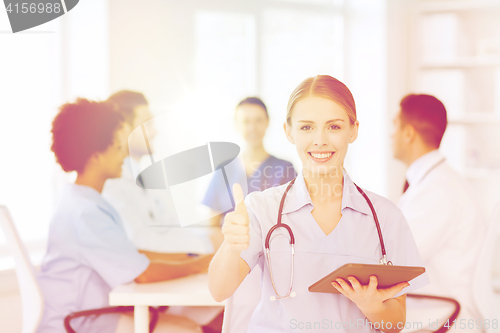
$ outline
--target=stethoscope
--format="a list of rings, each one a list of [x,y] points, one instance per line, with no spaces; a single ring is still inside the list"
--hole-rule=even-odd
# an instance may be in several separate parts
[[[272,286],[277,296],[271,296],[269,300],[273,301],[277,299],[282,299],[290,297],[295,297],[296,293],[292,291],[294,274],[294,269],[295,239],[292,231],[289,225],[281,222],[283,208],[286,196],[291,187],[294,183],[296,178],[294,178],[287,187],[282,197],[279,208],[278,215],[278,222],[269,231],[266,237],[265,244],[267,264],[269,269]],[[291,272],[291,276],[289,288],[287,294],[283,296],[280,295],[276,289],[273,277],[270,250],[270,239],[274,231],[281,227],[287,230],[290,237],[291,252],[292,256]],[[392,261],[387,261],[385,246],[377,215],[371,201],[361,188],[353,183],[357,189],[367,202],[371,210],[376,226],[381,247],[382,257],[379,262],[379,264],[386,265],[392,265]]]

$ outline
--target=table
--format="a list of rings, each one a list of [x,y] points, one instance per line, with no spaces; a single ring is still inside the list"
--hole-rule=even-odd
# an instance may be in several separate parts
[[[134,306],[134,329],[135,333],[149,333],[149,306],[224,306],[226,302],[216,302],[212,297],[208,289],[208,273],[203,273],[166,281],[153,283],[138,284],[134,282],[114,288],[109,295],[109,300],[110,306]]]

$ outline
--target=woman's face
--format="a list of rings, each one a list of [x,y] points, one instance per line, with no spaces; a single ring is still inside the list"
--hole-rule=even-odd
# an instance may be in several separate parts
[[[258,105],[250,104],[244,104],[236,108],[235,120],[237,129],[245,140],[247,144],[261,144],[264,138],[269,122],[268,118],[264,109]]]
[[[349,143],[354,142],[357,137],[359,123],[351,124],[347,114],[343,107],[331,100],[319,97],[309,97],[298,101],[292,111],[291,127],[285,122],[284,126],[287,138],[291,143],[295,144],[299,156],[302,162],[303,167],[314,174],[329,174],[334,172],[337,174],[341,172]]]

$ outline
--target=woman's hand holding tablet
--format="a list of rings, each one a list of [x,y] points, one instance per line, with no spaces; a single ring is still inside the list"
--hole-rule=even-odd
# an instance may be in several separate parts
[[[380,310],[383,302],[393,297],[410,284],[407,282],[426,272],[424,267],[399,266],[387,265],[359,264],[351,264],[342,266],[318,281],[309,287],[309,291],[313,292],[334,293],[340,293],[348,298],[356,304],[363,312],[372,313]]]
[[[368,285],[361,285],[355,277],[349,275],[348,280],[350,284],[340,277],[331,283],[339,292],[354,302],[365,315],[368,313],[377,313],[383,310],[383,302],[388,299],[392,298],[406,287],[409,286],[409,282],[402,282],[388,288],[381,289],[377,288],[378,282],[376,276],[371,276]]]

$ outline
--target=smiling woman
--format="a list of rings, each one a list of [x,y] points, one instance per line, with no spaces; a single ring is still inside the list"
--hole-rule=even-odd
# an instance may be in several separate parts
[[[296,145],[297,151],[304,167],[309,171],[317,173],[329,173],[336,169],[341,168],[347,152],[348,144],[352,143],[356,140],[359,126],[357,121],[353,124],[349,124],[349,119],[347,114],[341,106],[335,102],[324,98],[315,96],[305,98],[297,103],[294,109],[294,114],[290,123],[285,123],[284,126],[287,137],[290,142]]]
[[[331,282],[340,294],[310,293],[307,288],[320,278],[347,263],[379,263],[381,248],[374,221],[375,216],[343,167],[349,144],[356,140],[359,126],[353,97],[348,88],[341,82],[331,76],[317,76],[305,80],[295,89],[290,98],[284,130],[287,138],[295,146],[303,168],[302,172],[290,183],[263,191],[249,194],[243,203],[243,196],[239,185],[234,186],[234,201],[238,203],[235,211],[227,214],[223,226],[224,240],[209,269],[209,288],[215,300],[222,300],[231,296],[249,272],[256,267],[262,267],[262,298],[249,323],[249,332],[291,332],[321,328],[301,327],[295,323],[315,323],[327,318],[333,322],[359,322],[357,332],[374,332],[385,322],[386,332],[399,332],[405,320],[406,293],[429,283],[425,274],[412,280],[411,287],[406,281],[387,288],[377,288],[377,280],[373,275],[368,285],[361,285],[355,277],[350,276],[347,281],[340,279]],[[378,213],[380,226],[386,241],[387,257],[394,265],[421,266],[421,261],[409,228],[401,212],[389,200],[369,191],[364,191]],[[346,332],[349,328],[341,327],[337,332]]]
[[[356,117],[355,103],[352,94],[343,83],[328,75],[321,75],[305,80],[295,89],[291,96],[287,109],[287,119],[283,126],[288,140],[296,146],[298,154],[301,159],[305,172],[314,172],[320,174],[329,174],[335,170],[341,170],[347,151],[348,144],[353,143],[357,138],[359,123]]]

